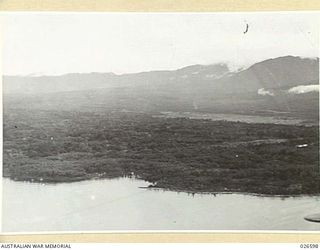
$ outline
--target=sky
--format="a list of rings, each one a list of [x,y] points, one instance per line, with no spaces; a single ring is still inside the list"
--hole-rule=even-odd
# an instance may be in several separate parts
[[[247,67],[257,62],[270,58],[288,55],[292,55],[304,57],[317,57],[319,53],[319,12],[299,12],[223,13],[85,13],[31,12],[27,13],[11,12],[1,12],[0,18],[2,41],[2,72],[6,75],[58,75],[67,73],[112,72],[119,74],[156,70],[171,70],[194,64],[201,64],[228,63],[232,68]],[[247,23],[249,28],[245,34]]]

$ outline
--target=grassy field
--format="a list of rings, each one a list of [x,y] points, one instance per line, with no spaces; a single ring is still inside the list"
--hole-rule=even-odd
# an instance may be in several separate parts
[[[245,192],[276,195],[320,194],[319,145],[319,126],[310,127],[291,125],[255,124],[222,121],[194,120],[183,118],[164,119],[147,114],[123,112],[86,112],[41,110],[29,112],[23,109],[9,109],[4,112],[4,160],[3,175],[17,181],[29,181],[51,183],[75,181],[98,178],[111,178],[125,176],[134,176],[153,183],[152,187],[193,192]],[[307,143],[307,147],[296,147]]]

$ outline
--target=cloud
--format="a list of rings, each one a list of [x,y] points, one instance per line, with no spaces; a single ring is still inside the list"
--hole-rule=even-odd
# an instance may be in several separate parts
[[[261,88],[257,90],[259,91],[257,92],[259,95],[266,96],[266,95],[275,96],[273,95],[275,94],[270,91],[263,89],[265,88]]]
[[[319,85],[300,85],[289,89],[288,92],[294,94],[301,94],[311,92],[319,92]]]

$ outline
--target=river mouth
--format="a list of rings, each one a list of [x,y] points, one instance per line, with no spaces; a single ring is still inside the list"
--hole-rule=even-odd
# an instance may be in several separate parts
[[[140,188],[148,186],[147,182],[131,178],[113,179],[88,180],[79,182],[44,185],[37,183],[18,182],[3,178],[3,215],[2,228],[3,232],[29,232],[78,231],[107,231],[118,230],[122,231],[135,230],[279,230],[320,231],[320,224],[305,221],[304,217],[309,214],[317,213],[320,206],[320,196],[280,197],[257,196],[246,194],[224,194],[190,193]]]

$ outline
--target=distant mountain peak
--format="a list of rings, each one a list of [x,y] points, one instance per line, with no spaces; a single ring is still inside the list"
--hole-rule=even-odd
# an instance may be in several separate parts
[[[317,57],[304,57],[288,55],[287,56],[283,56],[274,58],[267,59],[256,63],[252,65],[251,66],[251,67],[259,65],[268,65],[273,64],[290,63],[296,62],[300,63],[302,61],[319,61],[319,58]]]

